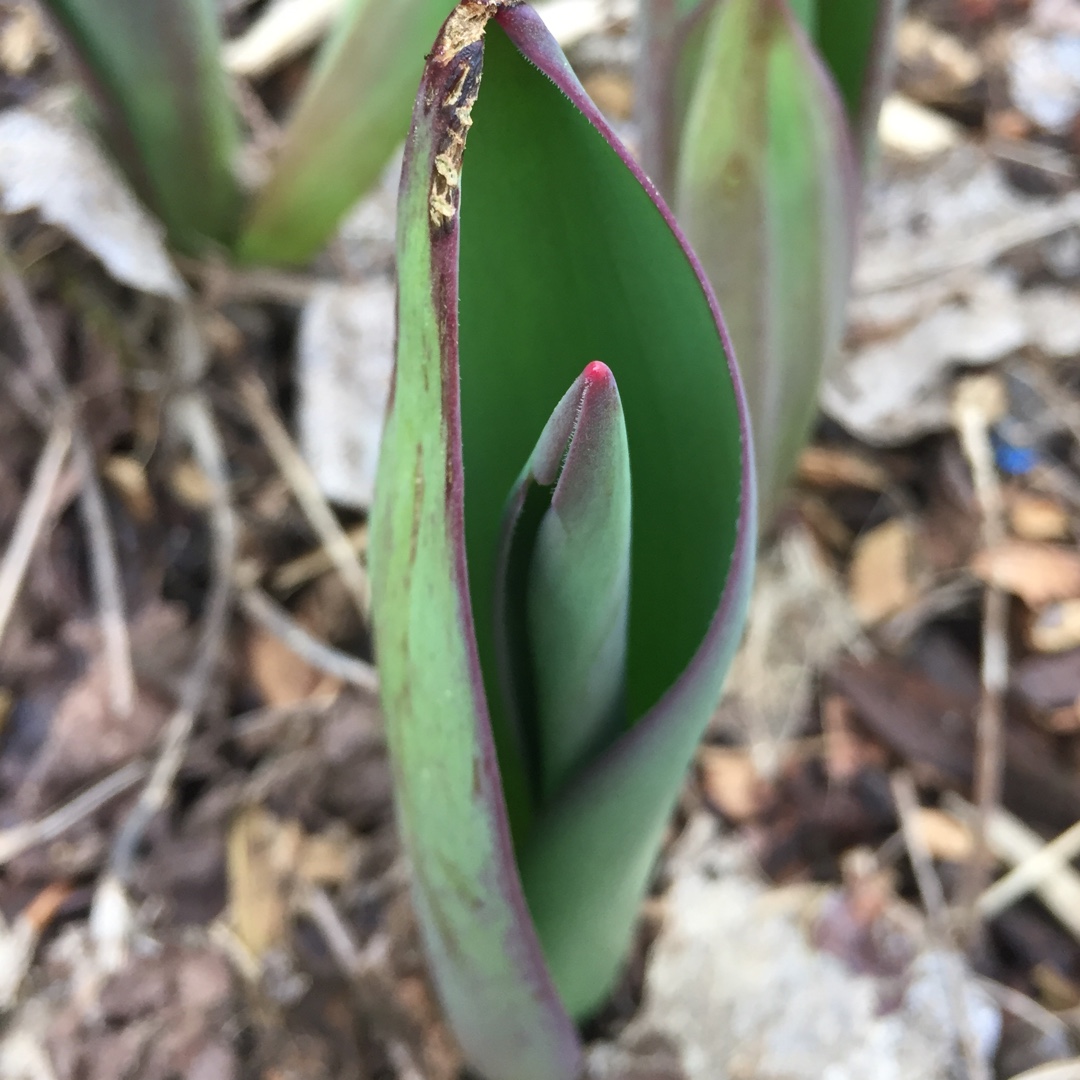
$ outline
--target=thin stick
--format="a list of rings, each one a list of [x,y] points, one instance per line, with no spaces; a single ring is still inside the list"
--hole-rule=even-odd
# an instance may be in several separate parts
[[[954,951],[955,947],[949,928],[944,893],[939,879],[933,868],[932,857],[917,826],[918,802],[913,782],[909,774],[901,770],[892,777],[891,786],[907,848],[932,935],[936,939],[939,949]],[[952,965],[946,964],[943,973],[954,1022],[966,1065],[969,1080],[992,1080],[989,1066],[979,1051],[959,974]]]
[[[333,568],[325,547],[320,546],[314,550],[304,554],[276,568],[270,579],[274,589],[283,592],[289,592],[324,574]],[[368,543],[368,526],[365,522],[348,529],[346,534],[358,558],[363,558],[366,554]]]
[[[209,480],[212,494],[211,519],[213,542],[212,580],[194,661],[180,687],[178,707],[168,721],[159,754],[149,780],[114,842],[110,859],[110,875],[125,884],[130,878],[137,847],[150,821],[164,807],[186,751],[196,719],[206,699],[213,673],[223,651],[231,599],[231,573],[237,546],[237,524],[228,491],[228,479],[223,449],[214,423],[202,394],[192,392],[179,397],[172,405],[173,418],[184,433],[201,468]]]
[[[109,801],[133,787],[146,776],[147,768],[143,762],[133,761],[119,768],[62,806],[36,821],[0,830],[0,866],[4,865],[31,848],[52,841],[94,813]]]
[[[79,504],[80,517],[89,540],[91,571],[103,644],[103,653],[109,671],[110,705],[119,716],[128,716],[133,709],[135,698],[135,681],[120,572],[103,491],[98,476],[92,450],[86,436],[80,432],[75,437],[74,453],[82,473],[83,486]]]
[[[28,492],[21,506],[14,530],[0,565],[0,641],[2,639],[39,537],[49,516],[51,500],[69,453],[71,442],[71,428],[68,422],[57,419],[39,458]]]
[[[1039,836],[1008,811],[998,808],[989,820],[988,841],[992,852],[1005,863],[1015,866],[1038,857],[1047,845]],[[1080,875],[1069,865],[1059,865],[1055,871],[1031,887],[1045,906],[1076,940],[1080,942]],[[957,816],[970,821],[978,813],[971,805],[954,793],[946,793],[943,802]]]
[[[135,681],[116,547],[108,521],[104,497],[97,474],[92,446],[80,419],[29,292],[16,267],[4,237],[0,234],[0,285],[23,343],[29,367],[38,381],[52,396],[55,407],[62,409],[72,417],[72,443],[74,459],[82,473],[83,485],[80,500],[80,509],[91,552],[91,571],[98,610],[111,707],[120,716],[129,715],[134,705]]]
[[[351,542],[319,489],[317,482],[270,403],[264,386],[255,378],[248,376],[241,379],[239,385],[241,399],[267,448],[295,496],[301,508],[326,550],[362,617],[366,620],[370,609],[370,583]]]
[[[974,832],[974,848],[958,893],[966,939],[970,945],[980,922],[976,900],[985,887],[993,867],[987,835],[990,819],[1000,804],[1003,772],[1003,715],[1009,663],[1007,632],[1008,598],[1004,591],[991,585],[985,589],[982,627],[981,696],[977,721],[974,778],[974,791],[978,814]],[[1003,391],[996,379],[973,377],[960,383],[953,406],[953,420],[970,467],[981,518],[982,543],[989,548],[1002,542],[1006,535],[1004,507],[989,434],[990,425],[1004,409]]]
[[[314,668],[369,692],[376,692],[378,688],[378,677],[374,667],[319,640],[302,627],[264,592],[255,586],[242,588],[239,593],[240,605],[246,614]]]
[[[978,901],[979,910],[984,919],[993,919],[1028,893],[1065,868],[1080,852],[1080,823],[1079,821],[1029,857],[1020,862],[983,892]]]

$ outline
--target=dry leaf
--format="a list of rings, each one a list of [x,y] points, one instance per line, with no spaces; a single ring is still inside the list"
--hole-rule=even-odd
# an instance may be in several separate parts
[[[45,115],[25,109],[13,109],[0,113],[0,201],[8,214],[36,210],[43,220],[65,231],[96,257],[116,280],[139,290],[172,299],[180,299],[187,292],[165,249],[163,228],[138,203],[112,165],[84,129],[66,115]]]
[[[1070,531],[1070,521],[1067,511],[1055,500],[1049,497],[1018,489],[1009,489],[1006,494],[1006,503],[1010,528],[1020,539],[1032,541],[1051,541],[1068,539]]]
[[[1042,726],[1055,735],[1071,735],[1080,732],[1080,700],[1070,705],[1052,710],[1042,721]]]
[[[907,608],[919,598],[912,574],[913,548],[913,533],[911,525],[904,518],[894,518],[860,537],[856,544],[850,569],[850,588],[852,603],[857,616],[864,625],[873,625]]]
[[[246,652],[250,675],[265,705],[272,707],[283,707],[297,704],[315,696],[336,694],[341,689],[341,681],[313,667],[277,637],[258,626],[252,626],[246,640]]]
[[[1029,541],[1011,540],[975,554],[971,566],[972,572],[982,580],[1021,598],[1031,607],[1036,609],[1054,601],[1070,600],[1080,597],[1080,553],[1074,549]]]
[[[229,889],[229,921],[236,935],[253,956],[260,959],[269,951],[281,949],[287,941],[287,921],[292,885],[289,869],[295,864],[299,839],[299,829],[283,830],[278,820],[260,807],[250,807],[240,811],[229,832],[227,848],[227,866]]]
[[[362,284],[343,286],[324,284],[315,288],[302,313],[298,339],[297,379],[299,395],[297,421],[299,446],[324,495],[340,504],[363,509],[370,505],[393,362],[395,289],[391,281],[377,277]]]
[[[828,376],[820,400],[825,411],[861,440],[875,446],[894,445],[949,426],[948,389],[956,367],[990,364],[1027,346],[1052,357],[1072,358],[1080,348],[1080,301],[1075,290],[1052,284],[1023,288],[1016,274],[999,266],[1000,257],[1019,246],[1074,226],[1080,218],[1080,191],[1052,199],[1028,198],[1012,189],[991,153],[964,143],[926,165],[896,164],[869,193],[873,213],[865,214],[849,314],[848,355]]]
[[[920,951],[919,935],[906,911],[891,909],[875,921],[870,931],[848,918],[849,929],[866,947],[858,952],[862,970],[857,973],[808,941],[807,924],[818,926],[821,909],[846,904],[847,897],[836,890],[768,889],[756,879],[747,851],[736,842],[716,839],[713,822],[690,821],[670,859],[671,886],[666,895],[664,922],[651,949],[642,1008],[621,1039],[626,1043],[659,1036],[678,1050],[687,1080],[733,1080],[737,1077],[782,1077],[786,1080],[819,1080],[823,1077],[893,1080],[897,1077],[942,1080],[954,1073],[955,1015],[947,987],[956,987],[975,1039],[980,1061],[992,1061],[1000,1029],[1000,1013],[960,956]],[[885,992],[893,995],[889,1009],[881,1009]],[[892,971],[881,970],[890,958]]]
[[[134,457],[114,453],[105,463],[103,470],[104,476],[115,488],[123,500],[127,510],[136,521],[142,524],[152,522],[156,514],[156,506],[143,463]]]
[[[210,481],[200,467],[191,461],[185,460],[177,463],[170,472],[169,481],[171,493],[185,506],[193,510],[205,510],[211,505],[213,498],[213,489]]]
[[[584,78],[583,82],[587,93],[609,120],[626,121],[633,117],[634,91],[632,81],[626,76],[615,72],[600,70]]]
[[[287,944],[289,919],[294,908],[298,885],[337,885],[354,876],[358,857],[358,846],[343,827],[320,834],[307,834],[298,822],[282,820],[259,806],[248,806],[237,815],[229,832],[227,854],[229,890],[229,921],[235,934],[255,958],[260,959],[270,952],[282,949]]]
[[[885,469],[858,453],[849,450],[832,447],[810,446],[803,451],[798,462],[798,481],[818,487],[854,487],[874,491],[884,491],[889,485],[889,476]]]
[[[756,766],[748,750],[739,748],[727,748],[707,746],[701,749],[699,756],[702,784],[706,798],[724,817],[735,823],[742,823],[751,819],[758,813],[762,805],[763,785]]]
[[[973,838],[970,828],[955,817],[943,811],[933,808],[919,807],[914,823],[932,857],[945,862],[962,863],[970,857],[973,850]]]

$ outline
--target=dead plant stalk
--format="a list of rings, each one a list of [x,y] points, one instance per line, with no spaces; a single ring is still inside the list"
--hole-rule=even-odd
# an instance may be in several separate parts
[[[974,778],[974,792],[978,813],[975,825],[974,849],[960,887],[959,902],[965,941],[971,945],[979,924],[978,898],[991,874],[992,856],[988,839],[989,820],[1000,804],[1003,774],[1003,710],[1009,663],[1007,632],[1008,596],[1002,589],[988,584],[984,594],[981,648],[981,693],[977,721]],[[970,468],[981,519],[982,544],[989,549],[1004,541],[1006,534],[1004,506],[990,439],[990,427],[1005,408],[1002,386],[992,377],[972,377],[960,383],[953,404],[953,421]]]

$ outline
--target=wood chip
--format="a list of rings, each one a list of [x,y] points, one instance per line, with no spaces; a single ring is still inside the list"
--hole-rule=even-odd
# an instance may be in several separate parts
[[[912,576],[913,534],[911,525],[904,518],[895,518],[863,535],[856,544],[850,569],[850,590],[853,607],[861,623],[868,626],[878,623],[912,605],[918,598],[918,591]]]
[[[974,574],[982,580],[1021,598],[1034,610],[1053,602],[1080,598],[1080,553],[1076,549],[1029,541],[1011,540],[977,553],[972,561],[971,568]]]

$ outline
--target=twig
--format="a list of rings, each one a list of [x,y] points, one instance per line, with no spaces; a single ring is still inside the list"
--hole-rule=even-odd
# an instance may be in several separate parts
[[[54,406],[71,416],[73,457],[82,474],[83,484],[80,500],[80,511],[87,533],[91,556],[91,570],[98,608],[111,708],[121,716],[129,715],[134,705],[135,681],[116,547],[108,522],[104,498],[97,473],[92,446],[77,412],[26,285],[18,272],[4,237],[0,233],[0,282],[11,314],[22,340],[30,370],[53,399]]]
[[[99,623],[102,635],[103,654],[109,673],[110,703],[118,715],[127,717],[133,709],[135,698],[135,681],[119,566],[104,496],[89,442],[81,432],[75,436],[74,452],[82,472],[83,486],[78,505],[81,519],[89,540],[91,571],[98,609]]]
[[[385,936],[376,934],[365,948],[359,947],[327,893],[321,887],[312,887],[301,893],[301,906],[321,932],[329,950],[342,972],[352,979],[360,979],[372,972],[380,971],[387,966],[389,946]]]
[[[892,777],[891,786],[907,848],[932,935],[940,949],[955,952],[955,947],[948,924],[945,899],[940,881],[933,868],[932,857],[916,824],[918,813],[918,802],[911,776],[905,772],[898,772]],[[992,1080],[988,1064],[980,1053],[959,974],[953,965],[945,964],[943,972],[949,1002],[968,1073],[968,1080]]]
[[[239,382],[240,396],[263,441],[295,496],[301,508],[326,550],[362,617],[367,620],[370,607],[370,583],[350,540],[319,489],[317,482],[270,403],[264,386],[255,378],[246,375]]]
[[[58,418],[39,458],[28,492],[20,508],[16,524],[0,565],[0,641],[2,639],[38,539],[48,517],[53,494],[69,453],[71,442],[71,428],[67,420]]]
[[[0,926],[0,1009],[6,1010],[11,1007],[29,970],[40,938],[72,891],[71,885],[55,882],[45,887],[17,916],[10,927]]]
[[[961,883],[959,901],[965,936],[970,945],[980,920],[976,901],[991,873],[991,856],[987,835],[990,817],[1000,805],[1003,771],[1003,714],[1009,662],[1007,633],[1008,597],[1004,590],[988,584],[984,594],[981,650],[981,693],[976,732],[974,787],[978,815],[974,831],[974,849]],[[1005,410],[1004,392],[999,382],[991,377],[970,377],[959,384],[953,405],[953,420],[970,467],[981,518],[982,542],[988,549],[1002,542],[1006,535],[1004,507],[990,440],[990,426]]]
[[[329,558],[325,547],[320,546],[314,550],[299,556],[276,568],[270,579],[274,590],[282,592],[290,592],[333,569],[333,564]],[[349,529],[346,534],[358,558],[365,557],[368,544],[368,524],[364,522]]]
[[[209,481],[212,493],[211,520],[213,547],[212,579],[194,661],[180,687],[178,707],[169,719],[158,756],[148,782],[115,839],[110,858],[109,872],[118,882],[129,882],[137,847],[149,823],[167,801],[174,780],[185,755],[196,718],[202,708],[224,643],[231,597],[231,574],[237,546],[237,524],[230,500],[224,452],[214,423],[202,394],[192,391],[180,396],[172,405],[172,417],[185,435],[198,462]]]
[[[338,679],[370,692],[377,692],[378,678],[374,667],[319,640],[301,626],[263,591],[253,585],[241,589],[239,593],[240,604],[245,613],[310,665]]]
[[[1079,821],[1029,857],[1020,862],[983,892],[978,902],[980,912],[985,919],[995,918],[1025,895],[1062,870],[1080,853],[1080,823]]]
[[[304,891],[300,900],[303,909],[322,934],[328,948],[342,972],[351,981],[365,1012],[371,1016],[371,1024],[383,1043],[399,1080],[424,1080],[424,1074],[417,1064],[407,1036],[415,1035],[414,1026],[397,1001],[388,983],[389,957],[389,944],[385,935],[377,934],[363,948],[357,947],[352,934],[324,889],[315,887]]]
[[[1039,836],[1006,810],[998,808],[989,820],[988,841],[992,852],[1005,863],[1015,867],[1039,856],[1047,846]],[[1073,936],[1080,942],[1080,875],[1068,865],[1059,865],[1053,873],[1030,886],[1046,907]],[[976,816],[976,809],[959,796],[950,792],[944,796],[945,805],[959,817],[969,820]]]
[[[147,768],[143,762],[133,761],[121,767],[67,803],[38,820],[22,824],[0,831],[0,867],[32,847],[52,841],[95,812],[109,801],[131,788],[146,776]]]

